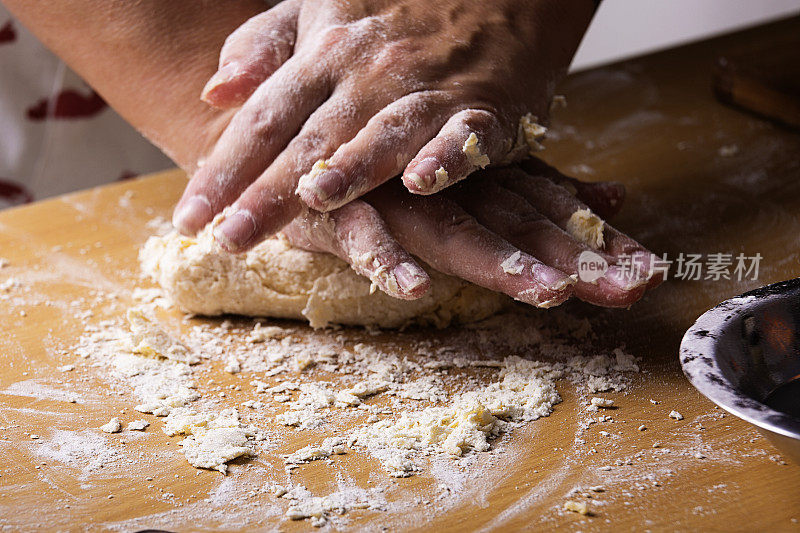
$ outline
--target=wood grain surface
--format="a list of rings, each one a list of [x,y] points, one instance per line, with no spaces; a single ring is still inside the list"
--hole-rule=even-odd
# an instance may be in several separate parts
[[[604,310],[570,302],[568,312],[589,317],[602,343],[623,344],[642,360],[642,370],[626,393],[610,394],[617,402],[613,423],[593,426],[578,435],[582,403],[569,383],[558,384],[564,400],[551,415],[515,432],[492,462],[477,459],[480,475],[450,489],[456,493],[443,504],[418,503],[440,493],[430,474],[387,482],[372,459],[349,453],[332,467],[318,461],[295,475],[319,495],[336,487],[330,468],[361,483],[388,482],[387,499],[408,502],[400,511],[350,511],[338,527],[355,530],[577,530],[800,531],[800,466],[786,463],[775,449],[749,425],[715,408],[686,382],[677,363],[680,336],[699,314],[719,301],[760,285],[798,276],[800,262],[800,135],[716,103],[709,85],[715,58],[739,47],[793,37],[800,47],[800,18],[573,75],[559,89],[570,105],[556,112],[544,157],[564,171],[586,180],[617,179],[628,186],[626,206],[613,224],[671,259],[682,253],[762,255],[758,280],[671,280],[629,310]],[[0,526],[15,530],[132,530],[154,527],[178,531],[312,529],[308,522],[292,522],[283,517],[287,503],[261,491],[266,470],[283,471],[278,452],[234,463],[228,476],[192,469],[178,450],[177,441],[161,433],[157,419],[144,435],[104,435],[97,428],[113,415],[132,420],[133,396],[69,350],[88,325],[121,316],[134,288],[143,285],[136,260],[138,248],[152,231],[145,223],[159,215],[167,218],[186,181],[177,170],[0,212],[0,255],[11,263],[0,271],[0,283],[15,276],[23,286],[6,292],[0,304]],[[592,517],[565,512],[561,507],[577,487],[575,498],[591,502]],[[226,385],[253,377],[225,374],[218,364],[203,375]],[[299,433],[286,437],[285,450],[304,445],[311,437]],[[233,406],[247,398],[247,388],[220,401]],[[607,490],[587,498],[585,487],[602,484]],[[667,418],[673,408],[683,413],[683,421]],[[362,332],[345,329],[340,333],[358,338]],[[69,373],[57,370],[68,363],[77,367]],[[97,298],[113,291],[118,299]]]

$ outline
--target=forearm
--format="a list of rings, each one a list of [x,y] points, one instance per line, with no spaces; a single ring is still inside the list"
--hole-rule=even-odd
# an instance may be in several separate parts
[[[217,56],[224,39],[248,18],[266,9],[266,4],[259,0],[227,0],[223,2],[204,0],[74,0],[59,2],[40,0],[2,0],[5,5],[47,46],[62,58],[103,96],[112,107],[181,166],[190,171],[194,169],[197,159],[208,151],[229,119],[229,114],[213,110],[198,99],[204,84],[217,67]]]

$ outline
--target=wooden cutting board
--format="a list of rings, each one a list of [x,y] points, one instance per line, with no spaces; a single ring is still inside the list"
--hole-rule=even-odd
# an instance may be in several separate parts
[[[800,466],[784,463],[778,452],[749,425],[714,408],[687,383],[678,366],[678,345],[683,332],[699,314],[719,301],[757,286],[797,276],[800,271],[800,136],[717,103],[710,88],[714,59],[736,44],[790,39],[800,47],[800,17],[763,27],[573,75],[560,87],[570,106],[557,112],[545,159],[583,180],[618,179],[629,187],[628,203],[614,224],[672,260],[680,254],[762,254],[758,280],[671,280],[630,310],[603,310],[571,303],[569,312],[590,318],[603,343],[623,344],[642,360],[643,371],[625,394],[611,394],[620,408],[613,413],[614,422],[580,432],[577,415],[582,408],[569,384],[559,384],[564,400],[552,415],[519,431],[503,446],[507,459],[487,468],[485,479],[454,486],[449,505],[414,503],[414,497],[435,498],[440,491],[429,475],[391,481],[386,496],[409,503],[395,512],[351,511],[343,528],[457,531],[527,529],[598,531],[617,530],[800,530]],[[233,464],[228,475],[192,469],[156,422],[142,436],[106,436],[96,429],[112,416],[132,417],[133,397],[69,350],[86,326],[105,317],[119,317],[139,280],[136,251],[152,230],[145,225],[157,215],[167,217],[186,180],[177,170],[0,212],[0,255],[11,263],[0,271],[0,283],[13,276],[23,283],[0,302],[0,525],[22,530],[131,530],[153,527],[182,531],[252,529],[306,530],[311,525],[282,518],[288,504],[256,489],[264,483],[259,473],[282,468],[281,458],[269,454]],[[373,460],[348,453],[334,468],[361,483],[384,482]],[[313,490],[331,490],[329,465],[314,463],[298,474]],[[593,517],[563,512],[562,505],[576,487],[579,498],[592,503]],[[227,375],[217,364],[204,376],[226,384],[251,377]],[[222,406],[246,400],[245,392],[220,400]],[[602,485],[607,489],[587,500],[585,487]],[[286,447],[302,445],[309,437],[289,436]],[[666,416],[674,408],[685,416],[679,422]],[[117,300],[98,299],[96,295],[117,292]],[[357,338],[361,332],[344,329],[341,334]],[[80,392],[81,402],[69,403],[73,392]],[[68,363],[76,366],[71,372],[57,370]]]

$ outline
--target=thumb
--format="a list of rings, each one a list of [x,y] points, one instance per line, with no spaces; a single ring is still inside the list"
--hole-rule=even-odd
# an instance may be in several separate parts
[[[296,34],[296,23],[302,0],[285,0],[276,6],[248,20],[227,37],[220,54],[219,69],[209,80],[202,91],[201,99],[212,106],[223,109],[238,107],[252,94],[259,85],[273,74],[293,53]]]

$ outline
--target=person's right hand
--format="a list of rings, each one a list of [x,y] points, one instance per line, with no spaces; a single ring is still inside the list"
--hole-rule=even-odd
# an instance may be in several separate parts
[[[329,213],[307,210],[282,231],[294,245],[308,250],[329,252],[345,260],[359,273],[371,279],[385,292],[399,298],[412,299],[422,296],[429,289],[430,279],[411,255],[420,258],[435,269],[539,307],[550,307],[560,304],[574,294],[582,300],[605,307],[627,307],[639,299],[647,289],[660,283],[649,269],[656,258],[640,244],[607,224],[604,228],[604,246],[596,250],[567,232],[567,222],[576,210],[589,208],[603,218],[610,217],[621,208],[625,188],[615,183],[586,183],[566,177],[538,160],[530,160],[523,167],[480,171],[464,182],[433,196],[412,195],[396,180],[385,184],[365,196]],[[590,249],[605,259],[610,265],[604,276],[592,284],[577,278],[579,255]]]
[[[413,194],[431,194],[460,181],[479,168],[518,162],[538,149],[556,82],[563,76],[594,10],[592,0],[440,0],[433,5],[427,0],[287,0],[246,22],[228,37],[220,55],[220,66],[201,94],[205,101],[221,109],[240,107],[199,170],[195,172],[175,211],[173,223],[184,234],[193,234],[226,208],[213,236],[229,252],[243,252],[282,228],[306,207],[325,212],[339,208],[391,179],[401,180]]]

